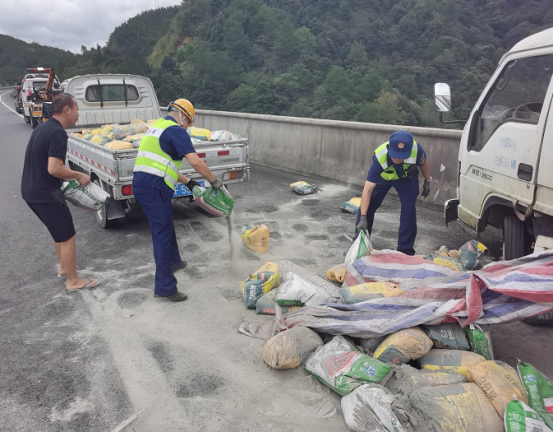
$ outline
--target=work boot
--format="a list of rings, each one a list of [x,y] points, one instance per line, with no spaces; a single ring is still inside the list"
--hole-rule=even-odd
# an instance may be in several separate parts
[[[173,302],[179,302],[184,301],[188,298],[187,294],[178,291],[174,294],[169,296],[163,296],[155,295],[156,298],[163,298]]]
[[[181,264],[173,268],[172,267],[172,272],[174,273],[179,270],[186,268],[187,264],[187,262],[185,261],[181,261]]]

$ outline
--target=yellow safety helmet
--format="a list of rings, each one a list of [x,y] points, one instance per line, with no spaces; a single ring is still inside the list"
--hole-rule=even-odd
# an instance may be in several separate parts
[[[190,121],[192,127],[195,113],[194,107],[190,101],[182,98],[170,103],[168,107],[169,111],[174,110],[178,110],[187,117]]]

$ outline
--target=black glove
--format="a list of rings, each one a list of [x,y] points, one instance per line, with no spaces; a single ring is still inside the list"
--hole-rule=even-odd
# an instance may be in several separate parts
[[[202,186],[199,183],[194,180],[190,179],[189,179],[188,183],[186,183],[187,188],[191,191],[192,191],[193,187],[196,186]]]
[[[361,215],[360,221],[359,222],[356,227],[356,230],[359,232],[363,230],[367,230],[368,228],[367,219],[365,215]]]
[[[430,193],[431,187],[431,180],[424,180],[423,188],[422,191],[421,196],[424,198],[428,197]]]
[[[220,179],[216,178],[215,179],[211,184],[214,189],[219,189],[223,186],[223,182]]]

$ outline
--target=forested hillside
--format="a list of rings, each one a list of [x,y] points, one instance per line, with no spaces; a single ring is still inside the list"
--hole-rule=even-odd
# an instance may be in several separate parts
[[[342,0],[188,0],[180,6],[144,12],[116,28],[105,47],[83,48],[81,54],[61,65],[59,71],[63,77],[96,72],[121,72],[147,75],[153,80],[161,103],[165,104],[178,97],[187,97],[199,108],[370,122],[428,126],[440,126],[431,100],[434,82],[448,82],[452,87],[454,111],[453,116],[465,118],[503,54],[520,39],[552,26],[552,0]],[[29,63],[28,59],[18,63],[17,78]],[[0,38],[0,54],[6,47]],[[0,55],[0,74],[5,66]]]

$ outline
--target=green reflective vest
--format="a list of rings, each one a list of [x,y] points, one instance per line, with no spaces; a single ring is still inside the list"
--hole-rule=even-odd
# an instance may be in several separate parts
[[[172,160],[170,156],[161,149],[159,139],[162,133],[170,126],[176,126],[176,122],[159,118],[147,131],[141,140],[133,172],[143,172],[164,178],[166,184],[173,190],[178,178],[178,173],[182,164],[182,160]]]
[[[381,173],[381,177],[386,180],[398,180],[399,178],[395,169],[393,165],[388,165],[388,141],[380,146],[375,150],[375,155],[379,163],[383,167],[383,172]],[[417,161],[417,157],[418,147],[417,143],[414,139],[410,157],[404,160],[403,165],[404,175],[401,177],[403,178],[407,177],[407,171],[410,166],[416,165]]]

